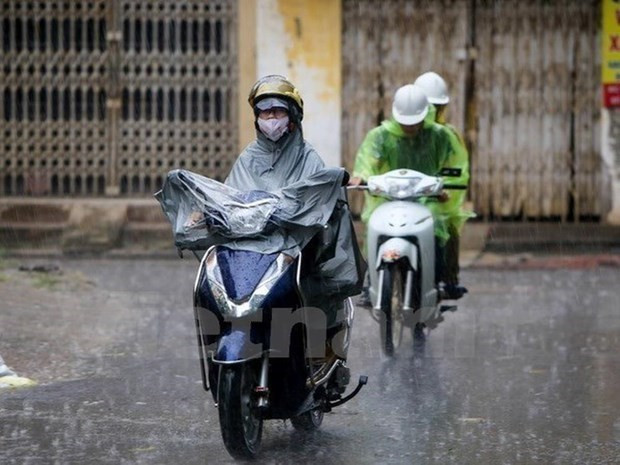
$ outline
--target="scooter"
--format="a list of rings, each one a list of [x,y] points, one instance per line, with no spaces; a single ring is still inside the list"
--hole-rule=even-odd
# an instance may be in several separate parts
[[[355,309],[350,298],[344,300],[340,324],[328,329],[326,345],[320,310],[304,307],[299,291],[303,257],[292,258],[284,253],[265,255],[254,252],[239,252],[218,245],[207,251],[201,262],[194,290],[194,308],[203,386],[206,391],[211,391],[219,416],[222,438],[229,453],[236,458],[254,458],[259,452],[263,421],[269,419],[289,419],[295,429],[305,431],[319,429],[325,412],[352,399],[368,381],[362,375],[354,392],[342,397],[350,379],[350,371],[346,364],[346,359]],[[298,323],[304,323],[306,334]]]
[[[370,282],[369,295],[373,311],[379,321],[381,342],[384,353],[389,357],[402,345],[407,327],[411,330],[414,341],[424,340],[424,328],[434,328],[443,319],[442,314],[447,311],[456,311],[457,306],[440,306],[442,294],[435,281],[435,240],[433,215],[422,199],[437,199],[445,188],[462,189],[466,187],[444,185],[442,178],[428,175],[409,169],[397,169],[384,174],[369,177],[367,185],[352,188],[367,190],[372,196],[379,196],[388,200],[376,208],[369,218],[367,236],[368,266]],[[446,169],[441,174],[445,176],[459,176],[458,169]]]
[[[281,199],[262,191],[243,193],[243,198],[228,196],[224,186],[207,179],[202,181],[182,170],[168,177],[183,188],[176,191],[172,188],[157,195],[165,209],[174,210],[171,220],[183,233],[176,236],[186,241],[192,232],[218,229],[239,236],[236,248],[232,241],[211,245],[202,256],[190,248],[200,261],[193,292],[193,302],[203,388],[211,392],[218,411],[221,433],[226,449],[234,458],[253,459],[259,453],[264,419],[289,419],[295,429],[305,431],[316,430],[321,424],[325,413],[355,397],[367,382],[367,377],[361,375],[355,389],[350,394],[344,395],[351,377],[346,362],[355,310],[351,298],[344,298],[333,321],[328,321],[323,310],[311,307],[305,302],[302,279],[312,266],[311,253],[313,243],[324,241],[323,235],[330,236],[327,224],[320,228],[301,250],[273,247],[281,242],[268,240],[283,231],[274,221]],[[214,199],[218,201],[186,209],[181,198],[185,191],[191,192],[188,198]],[[238,247],[246,237],[251,247]],[[309,210],[312,222],[318,216]],[[296,231],[290,231],[282,237],[289,237]],[[300,213],[294,212],[296,221]]]

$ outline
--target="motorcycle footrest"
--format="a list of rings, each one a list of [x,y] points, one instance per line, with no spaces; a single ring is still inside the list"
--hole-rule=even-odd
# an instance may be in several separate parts
[[[354,398],[367,383],[368,377],[364,375],[361,375],[358,381],[358,384],[351,394],[337,401],[329,403],[330,409],[334,407],[339,406],[345,403]]]

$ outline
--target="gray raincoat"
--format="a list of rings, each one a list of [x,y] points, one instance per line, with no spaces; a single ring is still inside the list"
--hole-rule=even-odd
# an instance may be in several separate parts
[[[339,168],[326,168],[315,150],[304,139],[299,129],[273,143],[258,131],[257,139],[244,150],[236,162],[224,184],[184,170],[170,171],[162,190],[155,195],[172,225],[176,247],[203,250],[214,244],[224,244],[228,247],[265,253],[285,251],[296,258],[303,251],[302,263],[308,263],[301,281],[305,305],[321,308],[333,316],[334,303],[360,292],[366,265],[360,254],[342,184],[345,171]]]
[[[312,146],[303,139],[302,131],[298,129],[293,132],[285,135],[275,143],[257,131],[257,139],[248,145],[238,158],[225,182],[229,186],[242,190],[258,190],[273,191],[291,185],[324,168],[324,163]]]

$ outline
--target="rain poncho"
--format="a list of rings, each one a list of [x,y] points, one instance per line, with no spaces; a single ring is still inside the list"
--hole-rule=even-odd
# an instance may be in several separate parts
[[[446,177],[445,184],[462,185],[467,186],[469,181],[469,156],[463,139],[454,126],[447,123],[437,122],[448,130],[453,150],[451,155],[446,162],[445,167],[460,169],[461,173],[459,177]],[[449,199],[445,202],[441,203],[436,207],[441,214],[445,215],[446,221],[450,230],[460,234],[463,226],[467,219],[476,216],[473,212],[465,209],[463,206],[466,196],[466,190],[449,190]],[[429,108],[428,116],[424,119],[429,122],[435,122],[436,118],[436,107],[431,104]]]
[[[422,129],[413,137],[406,136],[400,125],[393,119],[389,119],[369,132],[359,149],[356,158],[353,175],[366,180],[371,176],[383,174],[389,171],[400,168],[412,169],[432,176],[439,175],[440,170],[445,167],[448,159],[452,156],[453,148],[447,130],[430,121],[424,121]],[[428,206],[433,212],[435,223],[435,235],[443,244],[449,236],[444,216],[438,211],[437,202],[428,202]],[[362,221],[367,222],[375,208],[387,200],[365,193],[365,205],[362,215]]]
[[[257,131],[257,139],[246,147],[233,166],[225,184],[240,190],[248,190],[252,189],[270,191],[284,187],[301,180],[310,175],[324,168],[324,163],[312,146],[304,140],[301,130],[295,130],[291,133],[285,135],[276,142],[271,141],[259,131]]]
[[[162,189],[156,196],[173,227],[175,243],[178,247],[203,250],[213,245],[223,244],[232,249],[271,253],[284,251],[296,258],[303,249],[303,261],[311,263],[308,274],[302,276],[302,291],[306,305],[317,307],[328,311],[345,298],[360,293],[365,269],[365,264],[358,249],[342,184],[345,171],[339,168],[327,169],[314,149],[303,140],[301,131],[297,130],[274,143],[261,134],[241,154],[224,184],[184,170],[177,170],[170,172]]]

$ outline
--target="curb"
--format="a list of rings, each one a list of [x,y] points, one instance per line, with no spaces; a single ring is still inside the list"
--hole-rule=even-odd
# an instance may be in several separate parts
[[[462,267],[466,269],[517,270],[557,270],[561,269],[584,270],[594,269],[603,267],[616,268],[620,268],[620,254],[586,254],[564,255],[535,256],[529,253],[507,255],[503,255],[487,252],[481,254],[474,260]]]

